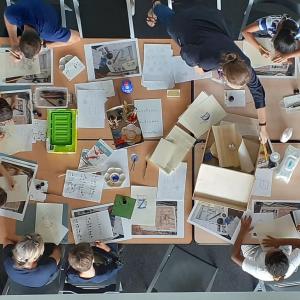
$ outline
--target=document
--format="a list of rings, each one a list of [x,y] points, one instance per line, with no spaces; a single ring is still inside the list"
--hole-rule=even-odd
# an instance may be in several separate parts
[[[166,174],[164,171],[160,169],[159,172],[158,186],[157,195],[157,200],[167,200],[184,201],[187,169],[187,163],[180,163],[176,169],[169,174]]]
[[[31,59],[22,58],[21,60],[17,61],[16,60],[13,55],[8,52],[2,52],[4,53],[0,53],[0,66],[1,64],[0,73],[0,78],[16,77],[20,76],[37,74],[41,73],[39,59],[39,57],[38,57]]]
[[[36,143],[38,141],[46,141],[47,135],[47,130],[48,124],[47,120],[32,119],[32,124],[33,136],[32,143]]]
[[[115,94],[114,85],[112,80],[105,80],[107,81],[92,82],[75,84],[75,89],[77,94],[77,90],[103,90],[105,93],[105,95],[107,98],[115,96]]]
[[[272,193],[273,169],[263,168],[257,168],[255,174],[255,178],[254,185],[252,191],[252,195],[254,196],[271,197]]]
[[[82,200],[92,201],[96,202],[100,202],[103,188],[104,180],[104,176],[97,175],[88,173],[79,172],[77,171],[67,170],[65,180],[63,191],[63,196],[68,198],[72,198]]]
[[[7,203],[10,202],[17,202],[24,201],[26,200],[28,191],[27,186],[27,182],[28,178],[27,175],[17,175],[12,177],[15,182],[14,187],[11,191],[7,183],[7,181],[5,177],[4,176],[0,177],[0,186],[6,191],[7,195]]]
[[[108,210],[103,210],[105,211],[101,211],[85,215],[84,215],[78,217],[70,218],[71,225],[74,237],[75,243],[76,244],[85,242],[88,243],[110,239],[113,237],[113,233],[109,214]]]
[[[105,103],[107,99],[104,91],[100,90],[77,90],[77,97],[78,119],[78,128],[105,128]]]
[[[36,209],[35,232],[41,235],[45,243],[55,243],[57,246],[61,242],[67,233],[69,229],[62,225],[63,209],[63,204],[45,203],[38,203]]]
[[[137,110],[137,114],[144,138],[154,138],[163,136],[163,127],[162,110],[161,99],[146,99],[144,100],[135,100],[134,105]]]
[[[135,205],[131,220],[133,225],[142,225],[155,226],[156,210],[156,203],[157,189],[156,187],[142,186],[131,186],[131,197],[136,199]]]
[[[206,93],[202,92],[192,103],[183,114],[179,117],[178,122],[194,134],[196,138],[200,138],[203,134],[209,130],[211,126],[219,122],[226,116],[226,112],[214,97],[215,96],[208,96]]]
[[[171,59],[172,70],[175,82],[175,83],[179,83],[191,81],[196,80],[211,78],[212,76],[212,72],[206,72],[202,74],[198,74],[193,67],[188,66],[185,61],[180,57],[182,56],[173,56]]]

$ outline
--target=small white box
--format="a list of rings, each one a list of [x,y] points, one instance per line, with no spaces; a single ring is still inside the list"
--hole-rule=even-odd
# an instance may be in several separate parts
[[[225,90],[225,105],[228,107],[244,107],[246,106],[245,91],[246,90],[241,90],[227,89],[229,90]]]

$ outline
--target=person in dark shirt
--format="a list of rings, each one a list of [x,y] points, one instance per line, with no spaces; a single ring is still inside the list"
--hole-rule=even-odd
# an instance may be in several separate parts
[[[161,23],[166,26],[168,32],[172,39],[176,41],[181,48],[180,54],[182,58],[189,66],[194,67],[198,73],[217,70],[224,81],[228,86],[235,89],[239,89],[247,85],[252,95],[257,110],[260,127],[260,136],[262,143],[266,143],[268,136],[266,126],[265,92],[252,67],[249,59],[234,42],[228,30],[222,14],[219,10],[200,6],[192,7],[176,14],[170,9],[159,1],[153,1],[153,7],[148,11],[147,24],[151,27],[155,26],[157,19]]]
[[[17,3],[9,6],[5,9],[4,16],[5,23],[8,33],[12,50],[14,52],[15,56],[21,58],[22,55],[30,59],[39,53],[42,42],[47,42],[48,47],[55,47],[74,43],[80,40],[79,32],[62,27],[60,18],[58,14],[52,6],[42,0],[19,0]],[[17,29],[22,30],[22,34],[19,40],[17,35]]]
[[[91,283],[101,283],[113,279],[121,268],[122,266],[118,259],[117,255],[112,250],[109,246],[101,242],[95,242],[95,247],[91,247],[91,245],[87,243],[81,243],[74,246],[69,253],[68,262],[69,260],[70,267],[67,273],[67,282],[74,285],[78,284]]]
[[[9,278],[13,281],[21,285],[29,287],[41,287],[50,282],[52,277],[59,271],[57,266],[60,260],[61,253],[58,247],[55,247],[52,253],[49,257],[42,256],[44,252],[44,244],[42,238],[39,234],[28,234],[19,241],[20,242],[15,243],[9,240],[8,239],[4,245],[3,254],[3,260],[4,268]]]

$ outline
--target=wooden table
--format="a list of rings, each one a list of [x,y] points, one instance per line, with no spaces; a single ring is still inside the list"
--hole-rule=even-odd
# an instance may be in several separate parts
[[[261,82],[264,87],[266,94],[267,127],[269,135],[271,140],[279,140],[284,129],[291,127],[294,129],[292,139],[295,140],[300,140],[300,127],[298,126],[299,122],[300,113],[286,113],[285,110],[280,107],[280,102],[284,96],[292,95],[295,88],[299,88],[299,80],[295,79],[279,79],[261,78]],[[204,80],[199,80],[194,83],[194,99],[202,91],[204,91],[215,96],[226,112],[251,117],[258,118],[252,97],[247,87],[245,88],[246,92],[246,107],[240,108],[227,108],[224,103],[224,85],[208,79]]]
[[[272,189],[272,193],[271,197],[253,197],[250,201],[257,200],[300,200],[300,165],[299,163],[289,183],[287,184],[280,180],[273,178]],[[199,228],[194,227],[194,238],[197,243],[202,244],[227,244],[225,241]],[[197,144],[194,150],[194,175],[197,176],[201,161],[204,148],[203,144]],[[286,149],[289,144],[273,143],[274,150],[280,153],[282,159]],[[257,243],[257,240],[253,239],[249,236],[244,242],[247,243]],[[291,143],[291,145],[297,148],[300,148],[300,143]],[[251,208],[251,201],[249,204],[249,208]]]
[[[47,202],[62,203],[68,203],[70,208],[78,208],[97,205],[97,203],[93,202],[64,198],[62,194],[64,182],[64,177],[57,177],[65,173],[67,169],[77,169],[82,148],[91,148],[100,137],[112,146],[112,140],[111,132],[107,123],[105,129],[78,129],[78,146],[77,153],[73,154],[50,154],[46,152],[45,143],[40,142],[33,144],[33,148],[32,152],[25,152],[16,154],[17,157],[33,160],[38,162],[38,166],[37,178],[47,180],[49,184]],[[119,105],[125,100],[130,103],[134,100],[143,99],[162,99],[162,104],[164,128],[164,136],[168,133],[175,124],[178,118],[191,102],[191,83],[176,84],[176,88],[181,90],[181,97],[170,99],[166,98],[166,90],[158,91],[148,91],[141,86],[141,77],[133,77],[129,79],[133,82],[134,87],[134,91],[130,96],[125,95],[120,92],[121,79],[114,80],[116,96],[110,98],[107,102],[107,108]],[[157,186],[158,174],[158,168],[148,163],[147,172],[143,179],[143,175],[145,164],[145,157],[150,155],[156,147],[159,139],[155,140],[148,140],[141,144],[133,147],[128,148],[128,158],[133,153],[138,154],[140,159],[130,177],[131,185],[138,185]],[[83,48],[84,44],[107,41],[103,39],[86,39],[73,46],[62,47],[54,49],[54,86],[67,87],[71,93],[74,93],[74,83],[80,83],[87,82],[87,75],[85,71],[80,74],[70,83],[58,69],[58,62],[61,57],[68,54],[76,55],[85,63],[84,51]],[[184,238],[137,239],[126,241],[126,243],[178,243],[187,244],[192,241],[192,226],[185,221],[184,228]],[[186,158],[188,165],[185,195],[185,220],[187,219],[192,207],[192,151],[190,151]],[[18,238],[15,233],[16,220],[0,217],[0,243],[5,237]],[[114,201],[115,194],[120,193],[126,195],[130,195],[130,188],[122,188],[124,189],[103,190],[101,204],[110,203]],[[141,60],[143,60],[143,47],[144,43],[171,43],[174,50],[174,54],[179,54],[179,47],[172,40],[139,40],[139,44]],[[7,39],[0,39],[1,45],[7,45]],[[69,232],[69,241],[73,243],[73,238],[71,230]],[[42,119],[45,118],[45,111],[43,111]]]

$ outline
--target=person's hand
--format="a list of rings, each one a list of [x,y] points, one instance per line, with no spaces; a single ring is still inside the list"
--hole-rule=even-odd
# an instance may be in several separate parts
[[[258,50],[259,50],[260,53],[263,57],[268,58],[270,57],[270,51],[266,49],[266,48],[261,45],[260,45]]]
[[[280,63],[287,62],[289,58],[290,58],[288,53],[285,54],[281,53],[277,53],[272,59],[273,62],[276,63]]]
[[[262,244],[264,247],[271,248],[277,248],[281,245],[280,240],[281,239],[277,239],[270,236],[267,236],[267,238],[263,239]]]
[[[253,228],[251,225],[252,221],[252,217],[250,216],[246,216],[241,219],[241,224],[240,233],[241,235],[245,235],[249,233]]]
[[[266,144],[269,137],[268,134],[266,127],[267,126],[261,126],[260,129],[260,140],[262,144]]]
[[[95,246],[100,249],[105,250],[103,251],[110,252],[111,250],[111,248],[107,245],[104,243],[100,241],[95,241]]]
[[[197,66],[195,66],[194,69],[197,74],[202,75],[205,73],[203,69]]]

